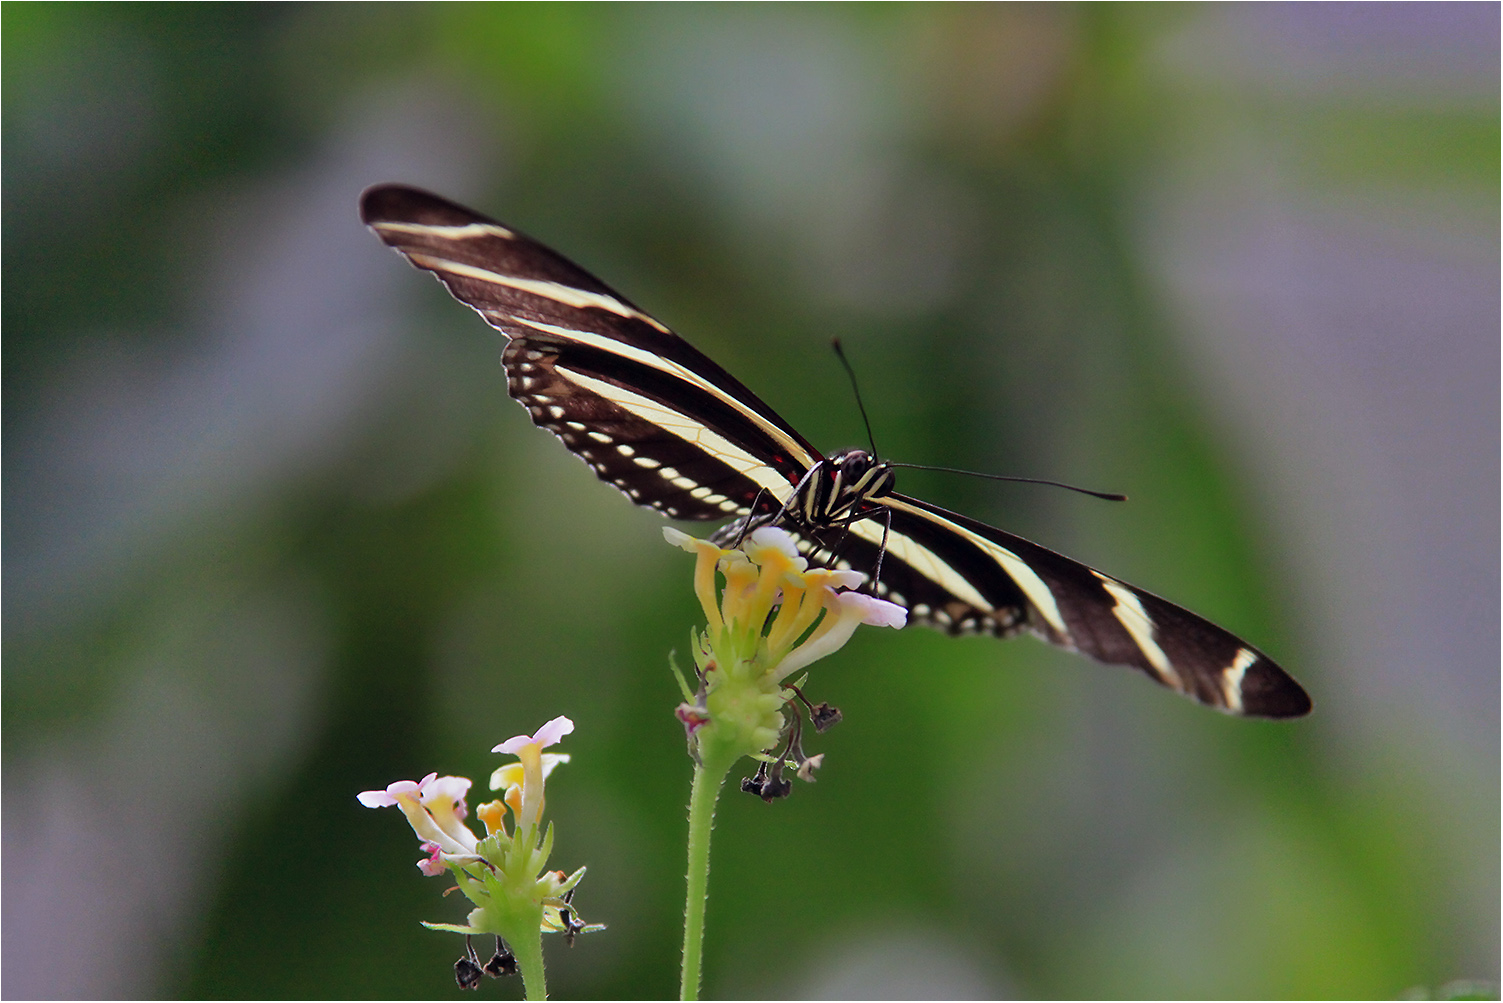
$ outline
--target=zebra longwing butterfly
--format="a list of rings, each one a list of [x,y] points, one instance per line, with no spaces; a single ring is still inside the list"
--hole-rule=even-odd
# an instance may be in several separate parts
[[[911,621],[958,633],[987,632],[1004,638],[1024,631],[1106,663],[1133,666],[1164,686],[1228,713],[1275,718],[1297,717],[1310,711],[1311,701],[1299,684],[1259,650],[1189,611],[1019,537],[893,490],[893,468],[864,450],[847,450],[825,457],[739,381],[651,316],[565,257],[500,223],[423,190],[380,184],[362,193],[361,218],[382,241],[443,282],[451,293],[509,338],[502,356],[511,395],[592,469],[636,503],[684,520],[733,519],[715,539],[736,540],[750,526],[776,522],[794,534],[811,558],[869,571],[879,566],[878,594],[907,608]]]

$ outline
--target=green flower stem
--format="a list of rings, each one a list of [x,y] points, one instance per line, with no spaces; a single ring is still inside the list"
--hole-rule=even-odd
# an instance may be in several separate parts
[[[509,945],[518,963],[519,970],[524,982],[525,999],[532,1001],[547,1000],[547,994],[541,937],[538,927],[534,926],[532,936],[524,936]]]
[[[547,994],[541,930],[544,909],[534,898],[536,877],[544,862],[536,857],[537,835],[535,826],[528,826],[516,834],[509,856],[510,872],[505,880],[511,893],[502,898],[504,922],[509,929],[503,935],[517,961],[524,983],[525,999],[530,1000],[546,1000]]]
[[[536,829],[530,827],[518,833],[508,852],[506,869],[492,887],[489,902],[491,928],[500,934],[516,959],[524,984],[524,992],[526,1000],[546,1000],[547,994],[541,928],[544,912],[543,906],[535,898],[535,875],[542,869],[542,861],[535,859]]]
[[[691,791],[689,819],[687,886],[680,1000],[697,1000],[699,996],[711,833],[716,803],[727,774],[740,755],[732,753],[707,759],[696,765]]]

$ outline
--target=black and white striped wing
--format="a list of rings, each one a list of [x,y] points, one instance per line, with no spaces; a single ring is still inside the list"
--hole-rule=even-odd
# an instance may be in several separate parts
[[[1159,683],[1201,703],[1233,714],[1277,718],[1301,716],[1311,709],[1311,701],[1300,685],[1266,655],[1209,621],[1181,607],[1016,536],[917,499],[897,494],[874,500],[892,512],[878,592],[910,610],[910,621],[958,633],[990,633],[1005,637],[1024,631],[1102,662],[1137,668]],[[837,531],[826,534],[843,560],[858,569],[873,567],[885,533],[882,516],[855,522],[842,539]]]
[[[754,515],[754,522],[770,522],[822,456],[757,397],[703,354],[587,272],[542,245],[484,216],[416,188],[384,184],[367,190],[361,200],[362,219],[384,242],[441,280],[452,294],[509,337],[503,356],[511,395],[598,474],[633,500],[677,518],[706,520]],[[814,559],[872,570],[885,543],[879,592],[910,611],[910,621],[956,632],[984,632],[1006,637],[1024,630],[1107,663],[1134,666],[1161,684],[1228,713],[1289,718],[1309,712],[1310,700],[1298,683],[1255,648],[1191,612],[1018,537],[913,498],[892,494],[865,498],[875,514],[848,524],[794,526]],[[739,537],[737,524],[718,532]]]
[[[361,219],[388,245],[441,280],[452,294],[509,337],[503,356],[510,393],[527,409],[535,424],[554,433],[599,476],[635,501],[679,519],[706,520],[745,515],[761,492],[763,509],[776,510],[820,455],[762,401],[710,359],[598,279],[546,247],[493,220],[427,192],[395,184],[369,188],[361,197]]]

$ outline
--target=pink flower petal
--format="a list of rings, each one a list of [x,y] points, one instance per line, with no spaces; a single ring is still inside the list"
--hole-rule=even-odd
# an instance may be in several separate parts
[[[527,744],[536,744],[540,749],[554,744],[574,729],[573,723],[566,716],[560,716],[543,725],[534,736],[522,735],[513,737],[493,748],[493,752],[515,754]]]
[[[442,848],[437,842],[423,842],[420,847],[430,855],[417,863],[419,870],[426,876],[437,876],[443,873],[447,869],[441,859]]]
[[[845,592],[838,597],[842,606],[852,610],[860,610],[862,614],[862,623],[875,626],[887,626],[901,628],[906,624],[907,610],[902,606],[861,593]]]
[[[555,744],[574,730],[574,723],[565,716],[559,716],[550,721],[537,731],[533,739],[541,749]]]
[[[421,782],[398,781],[391,784],[383,791],[368,791],[360,793],[357,797],[361,804],[370,808],[393,806],[397,804],[399,796],[408,795],[417,798],[421,796],[424,788],[436,778],[436,772],[428,774]]]

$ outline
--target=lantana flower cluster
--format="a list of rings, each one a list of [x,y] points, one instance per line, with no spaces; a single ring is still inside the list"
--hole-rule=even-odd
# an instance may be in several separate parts
[[[492,774],[491,787],[503,796],[478,806],[475,811],[486,832],[478,836],[465,821],[468,815],[466,797],[473,782],[467,778],[429,774],[420,781],[402,781],[357,796],[364,807],[398,807],[416,833],[425,856],[416,865],[425,876],[452,875],[457,887],[475,906],[464,925],[424,922],[427,928],[470,935],[491,933],[510,946],[482,967],[470,949],[456,967],[462,986],[478,984],[480,974],[511,974],[519,963],[526,978],[530,960],[535,954],[541,979],[540,933],[563,933],[571,943],[575,935],[604,928],[581,921],[570,900],[586,869],[582,867],[571,874],[545,868],[553,843],[553,826],[542,827],[546,777],[569,756],[542,752],[573,730],[573,722],[560,715],[531,735],[519,735],[494,747],[492,751],[516,756],[518,761],[501,766]]]
[[[792,676],[843,646],[861,624],[902,627],[907,613],[901,606],[855,591],[865,580],[857,571],[810,567],[788,532],[774,527],[757,528],[734,550],[664,527],[665,539],[696,556],[695,591],[706,617],[707,629],[695,634],[693,647],[698,684],[692,688],[681,678],[686,700],[677,710],[688,734],[691,751],[700,762],[752,756],[762,760],[763,768],[742,787],[769,799],[788,793],[780,771],[789,765],[808,781],[821,757],[804,757],[799,742],[800,716],[784,712],[789,702],[803,697]],[[807,708],[819,730],[838,719],[838,712],[823,705]],[[787,734],[783,752],[770,753]],[[717,574],[724,579],[724,589],[717,589]]]

